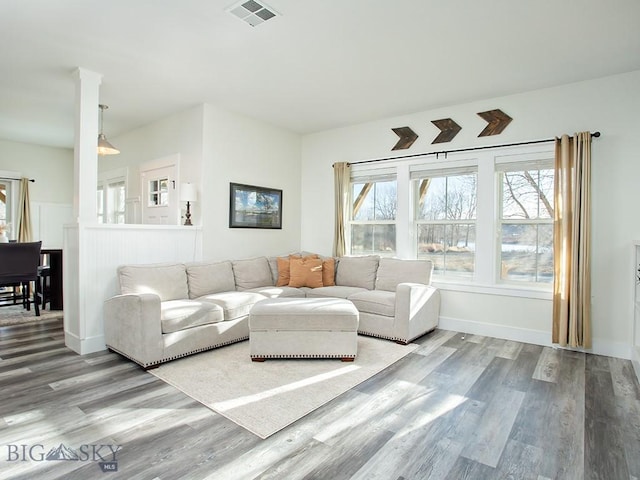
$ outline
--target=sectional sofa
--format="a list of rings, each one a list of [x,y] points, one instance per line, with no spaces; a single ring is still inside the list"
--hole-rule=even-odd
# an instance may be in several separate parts
[[[120,266],[117,272],[121,293],[105,301],[104,314],[106,346],[146,368],[177,358],[244,340],[249,338],[248,316],[254,304],[266,298],[287,297],[331,297],[349,299],[359,311],[359,334],[375,336],[405,344],[437,327],[440,299],[438,290],[431,286],[432,263],[424,260],[402,260],[375,256],[324,258],[310,254],[280,257],[263,257],[229,261]],[[300,268],[314,278],[299,278]]]

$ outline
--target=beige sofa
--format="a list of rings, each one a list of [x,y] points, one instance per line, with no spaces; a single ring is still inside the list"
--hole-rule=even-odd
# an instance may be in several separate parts
[[[336,258],[335,285],[317,288],[277,286],[278,273],[276,257],[263,257],[232,261],[120,266],[118,272],[121,294],[107,300],[104,306],[105,342],[107,347],[148,368],[170,360],[247,339],[249,335],[248,316],[253,305],[266,298],[289,297],[331,297],[349,299],[359,311],[359,333],[407,343],[437,327],[440,299],[438,290],[430,286],[432,265],[430,261],[383,258],[372,256]]]

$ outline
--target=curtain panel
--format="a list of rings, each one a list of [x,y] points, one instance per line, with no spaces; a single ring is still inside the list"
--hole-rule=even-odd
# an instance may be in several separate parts
[[[351,165],[346,162],[338,162],[333,165],[334,171],[334,191],[335,213],[333,255],[340,258],[346,254],[346,223],[348,219],[349,211],[349,196]]]
[[[20,195],[18,207],[18,214],[19,218],[18,227],[18,234],[17,238],[18,242],[31,242],[32,238],[32,225],[30,208],[29,189],[29,185],[30,183],[28,178],[22,178],[20,182]]]
[[[591,244],[591,132],[581,132],[572,137],[565,135],[555,141],[555,177],[554,196],[555,203],[554,226],[554,273],[552,341],[562,346],[591,348],[591,259],[590,254]]]

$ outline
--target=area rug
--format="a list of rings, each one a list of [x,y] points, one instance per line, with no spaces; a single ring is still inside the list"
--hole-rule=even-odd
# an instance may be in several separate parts
[[[34,308],[32,306],[29,312],[20,305],[11,306],[4,306],[0,307],[0,327],[9,326],[32,322],[63,318],[63,311],[40,310],[41,315],[36,317]]]
[[[264,439],[282,429],[396,362],[417,348],[415,344],[403,346],[390,341],[370,337],[358,336],[358,354],[355,362],[342,362],[336,359],[270,359],[262,363],[251,361],[249,354],[249,341],[241,342],[167,363],[149,372],[220,414]]]

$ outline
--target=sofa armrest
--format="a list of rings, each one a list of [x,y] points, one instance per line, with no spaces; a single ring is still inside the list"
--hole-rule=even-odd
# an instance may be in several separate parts
[[[399,341],[406,343],[436,328],[438,324],[440,305],[440,291],[434,287],[427,285],[415,283],[399,283],[396,289],[395,318],[395,333]]]
[[[160,297],[155,294],[145,293],[143,294],[124,294],[113,297],[105,301],[104,310],[105,342],[107,346],[146,367],[162,359],[163,353],[163,344],[161,326],[161,318]]]

